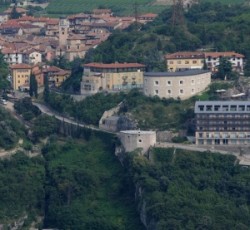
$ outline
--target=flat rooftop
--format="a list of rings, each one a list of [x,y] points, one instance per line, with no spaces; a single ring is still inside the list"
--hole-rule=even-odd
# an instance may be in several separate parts
[[[135,135],[144,134],[154,134],[157,132],[153,131],[149,131],[135,130],[126,130],[124,131],[120,131],[120,133],[129,134],[137,134]]]
[[[144,77],[174,77],[183,76],[181,77],[189,76],[198,75],[206,73],[210,73],[210,71],[199,69],[191,69],[189,70],[184,71],[170,72],[146,72],[144,73]]]
[[[250,101],[197,101],[195,104],[195,113],[202,113],[206,114],[213,113],[250,113]]]

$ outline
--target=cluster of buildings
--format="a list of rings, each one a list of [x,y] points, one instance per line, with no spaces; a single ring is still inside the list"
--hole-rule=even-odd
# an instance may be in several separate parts
[[[243,72],[244,56],[244,55],[234,52],[202,52],[196,51],[194,52],[178,52],[170,54],[165,55],[166,64],[169,71],[172,72],[185,70],[190,69],[203,69],[204,65],[212,72],[216,72],[218,68],[220,61],[221,58],[226,58],[231,62],[233,70],[239,72]]]
[[[28,91],[29,87],[30,77],[32,73],[35,77],[38,85],[38,87],[44,86],[44,82],[45,76],[49,79],[48,80],[50,86],[58,87],[71,75],[70,71],[59,68],[55,66],[42,65],[36,64],[38,65],[31,65],[23,63],[20,64],[14,64],[10,66],[11,77],[12,85],[13,90]]]
[[[134,17],[115,17],[110,9],[96,9],[91,13],[82,13],[62,18],[55,18],[27,16],[27,9],[16,7],[16,11],[23,16],[17,19],[10,19],[12,10],[11,8],[0,14],[0,49],[10,67],[14,90],[20,89],[20,87],[25,87],[29,81],[29,73],[38,74],[37,79],[41,78],[41,71],[43,74],[44,69],[48,69],[47,65],[43,64],[51,61],[58,56],[64,56],[67,60],[72,61],[76,58],[84,58],[86,53],[89,49],[94,48],[107,39],[114,30],[119,29],[124,29],[136,21]],[[59,86],[62,79],[69,75],[67,71],[60,70],[58,77],[52,77],[51,81],[55,86]],[[153,20],[158,15],[150,13],[138,16],[137,20],[141,23],[146,23]],[[38,65],[40,70],[38,72]]]

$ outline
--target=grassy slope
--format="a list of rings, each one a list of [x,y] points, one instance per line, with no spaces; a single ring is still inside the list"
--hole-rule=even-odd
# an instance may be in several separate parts
[[[102,7],[107,8],[111,8],[115,13],[122,14],[130,15],[133,14],[134,10],[134,1],[126,0],[111,0],[107,1],[99,0],[92,1],[86,0],[66,0],[62,1],[56,0],[52,0],[50,4],[47,9],[49,15],[50,14],[56,14],[60,13],[65,14],[70,14],[82,12],[91,11],[96,8]],[[159,12],[162,10],[162,6],[152,5],[152,0],[139,0],[135,2],[137,2],[139,12],[149,12],[147,11]]]

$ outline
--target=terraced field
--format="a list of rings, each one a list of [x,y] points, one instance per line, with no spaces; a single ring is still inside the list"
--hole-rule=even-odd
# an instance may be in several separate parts
[[[134,11],[135,1],[137,4],[138,12],[139,14],[149,12],[160,13],[165,7],[169,7],[169,3],[172,3],[172,0],[90,0],[51,0],[51,2],[47,8],[47,13],[51,16],[66,15],[78,13],[91,11],[96,8],[110,8],[115,14],[120,15],[134,15]],[[227,3],[225,4],[242,3],[247,0],[201,0],[200,1],[216,2]]]
[[[108,8],[112,9],[112,11],[119,15],[132,15],[134,14],[134,10],[135,2],[137,3],[138,12],[140,13],[151,12],[156,12],[156,13],[161,11],[165,8],[162,6],[156,5],[154,4],[155,0],[135,0],[137,1],[131,0],[91,0],[93,1],[87,0],[52,0],[47,9],[47,13],[50,15],[57,14],[63,14],[65,15],[77,13],[91,11],[96,8]]]

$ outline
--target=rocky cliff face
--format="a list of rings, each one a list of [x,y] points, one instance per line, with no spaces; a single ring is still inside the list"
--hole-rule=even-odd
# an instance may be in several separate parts
[[[138,204],[138,208],[140,215],[140,217],[141,221],[147,230],[157,230],[157,222],[148,215],[150,213],[147,213],[147,203],[145,199],[143,197],[143,189],[139,183],[138,182],[135,186],[136,190],[135,193],[135,197],[136,201]]]
[[[138,210],[140,217],[140,219],[143,224],[144,225],[146,230],[157,230],[157,222],[152,218],[147,214],[149,214],[147,211],[147,203],[144,197],[143,196],[143,187],[139,184],[141,183],[136,183],[135,186],[135,200],[137,204]],[[117,145],[115,150],[115,154],[118,158],[122,165],[125,166],[124,164],[126,164],[126,155],[124,147],[121,145]]]

